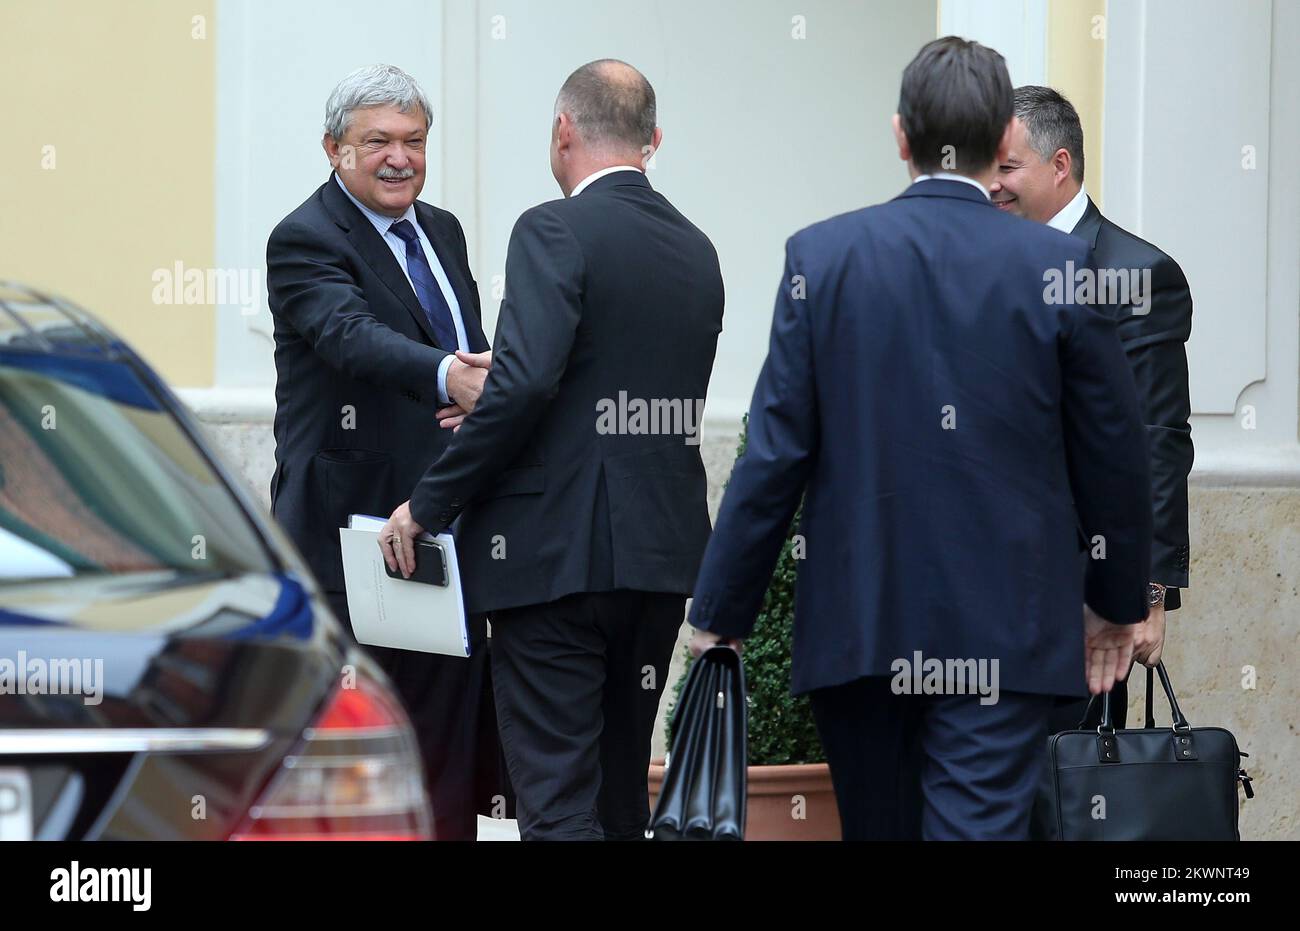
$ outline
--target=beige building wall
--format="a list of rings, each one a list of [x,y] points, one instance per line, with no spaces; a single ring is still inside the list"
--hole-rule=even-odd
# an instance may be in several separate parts
[[[0,16],[0,92],[3,96],[6,136],[0,155],[0,279],[11,279],[67,297],[99,316],[129,341],[174,385],[211,385],[215,351],[214,317],[211,305],[154,305],[155,270],[206,269],[213,265],[214,81],[214,0],[178,4],[171,0],[45,0],[5,4]]]

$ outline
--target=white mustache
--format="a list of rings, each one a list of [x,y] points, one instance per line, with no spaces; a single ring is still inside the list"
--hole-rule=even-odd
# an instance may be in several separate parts
[[[381,179],[405,180],[413,177],[415,173],[412,168],[402,169],[395,169],[386,166],[377,172],[377,177]]]

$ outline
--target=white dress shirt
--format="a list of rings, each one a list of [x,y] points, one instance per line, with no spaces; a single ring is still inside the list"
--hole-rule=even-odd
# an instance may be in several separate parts
[[[1068,234],[1073,232],[1087,210],[1088,196],[1085,189],[1081,184],[1080,191],[1056,215],[1049,220],[1047,225]]]
[[[620,165],[605,168],[593,173],[582,180],[573,190],[569,196],[576,197],[591,184],[598,179],[610,174],[623,171],[639,171],[642,170],[633,166]]]
[[[417,220],[413,203],[401,217],[395,218],[384,216],[373,211],[353,196],[336,173],[335,179],[345,194],[375,228],[392,252],[418,299],[418,295],[407,267],[406,242],[391,231],[391,227],[402,220],[408,220],[417,232],[418,240],[437,283],[451,311],[459,349],[469,352],[469,344],[459,303],[448,277],[424,231]],[[438,373],[438,389],[440,403],[451,404],[446,387],[446,378],[455,354],[449,354],[440,363]]]
[[[967,176],[955,173],[943,172],[936,172],[932,174],[922,174],[918,175],[913,179],[913,183],[929,180],[951,180],[964,182],[977,188],[988,200],[990,196],[989,192],[982,184],[974,179]]]

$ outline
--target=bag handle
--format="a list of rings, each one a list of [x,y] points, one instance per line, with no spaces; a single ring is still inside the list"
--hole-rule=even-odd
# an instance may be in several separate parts
[[[1170,705],[1174,730],[1190,729],[1190,725],[1180,709],[1162,660],[1155,668]],[[1098,731],[1114,733],[1113,717],[1109,692],[1102,694],[1102,716]],[[1148,668],[1146,704],[1147,727],[1152,727],[1153,709],[1153,685],[1152,670]]]
[[[1151,668],[1147,666],[1146,671],[1145,694],[1145,703],[1144,728],[1151,729],[1155,729],[1153,700],[1154,694],[1154,674]]]

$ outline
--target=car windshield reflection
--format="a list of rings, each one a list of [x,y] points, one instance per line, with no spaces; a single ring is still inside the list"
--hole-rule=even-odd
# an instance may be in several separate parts
[[[199,449],[128,364],[112,359],[30,353],[0,349],[0,584],[36,579],[57,580],[83,575],[146,573],[169,570],[180,573],[266,572],[273,569],[256,532]]]

